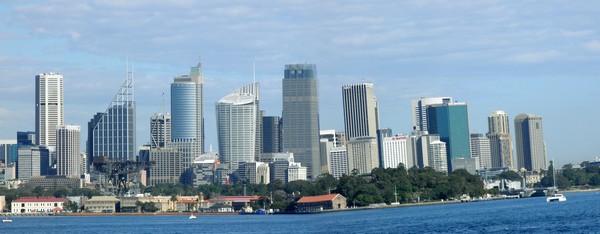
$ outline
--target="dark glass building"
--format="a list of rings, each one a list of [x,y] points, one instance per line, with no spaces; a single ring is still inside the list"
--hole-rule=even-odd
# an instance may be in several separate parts
[[[446,103],[433,105],[427,107],[427,127],[429,134],[438,134],[441,141],[446,143],[447,149],[447,159],[449,172],[452,172],[452,167],[451,163],[452,159],[461,158],[471,158],[470,143],[470,138],[468,112],[466,103],[450,102],[444,102]]]

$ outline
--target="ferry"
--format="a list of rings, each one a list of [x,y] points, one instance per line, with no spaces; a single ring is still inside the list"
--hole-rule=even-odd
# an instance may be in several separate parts
[[[559,193],[555,194],[551,196],[547,197],[547,202],[562,202],[566,201],[566,197],[562,194],[557,194]]]

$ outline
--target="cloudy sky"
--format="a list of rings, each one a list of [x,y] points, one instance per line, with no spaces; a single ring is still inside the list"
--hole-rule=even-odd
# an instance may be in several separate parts
[[[148,142],[149,117],[161,109],[162,92],[168,92],[173,76],[185,74],[201,59],[204,70],[207,137],[206,144],[217,148],[214,103],[235,88],[253,82],[253,60],[256,64],[256,78],[261,83],[262,107],[269,115],[281,115],[281,82],[285,63],[316,63],[318,68],[321,128],[343,130],[341,99],[341,85],[366,81],[374,83],[380,107],[381,126],[392,128],[395,133],[409,133],[411,128],[410,100],[423,96],[450,96],[469,105],[471,132],[487,132],[487,115],[497,109],[505,110],[512,118],[521,113],[531,113],[543,116],[545,137],[549,158],[564,163],[595,159],[600,156],[595,145],[597,140],[600,90],[600,3],[593,1],[493,1],[489,0],[341,1],[288,1],[96,0],[77,1],[65,0],[32,1],[3,0],[0,7],[0,139],[14,139],[17,130],[34,130],[34,75],[54,71],[64,75],[65,123],[85,126],[95,112],[104,111],[125,78],[125,56],[133,57],[136,85],[138,145]]]

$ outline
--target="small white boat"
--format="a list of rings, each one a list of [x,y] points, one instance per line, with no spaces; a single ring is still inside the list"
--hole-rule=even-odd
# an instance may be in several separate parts
[[[562,194],[557,194],[559,193],[555,194],[551,196],[547,197],[547,202],[561,202],[566,201],[566,197]]]
[[[10,219],[7,218],[9,217],[5,217],[2,221],[4,223],[12,223],[12,220]]]
[[[189,217],[190,220],[198,218],[194,215],[192,213]]]

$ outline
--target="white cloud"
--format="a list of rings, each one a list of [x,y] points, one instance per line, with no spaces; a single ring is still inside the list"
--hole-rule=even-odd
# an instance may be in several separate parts
[[[584,46],[587,50],[595,52],[600,52],[600,41],[598,40],[594,40],[585,44]]]
[[[519,63],[538,63],[543,62],[557,57],[561,54],[559,52],[554,50],[537,52],[524,53],[518,54],[511,57],[508,60]]]

